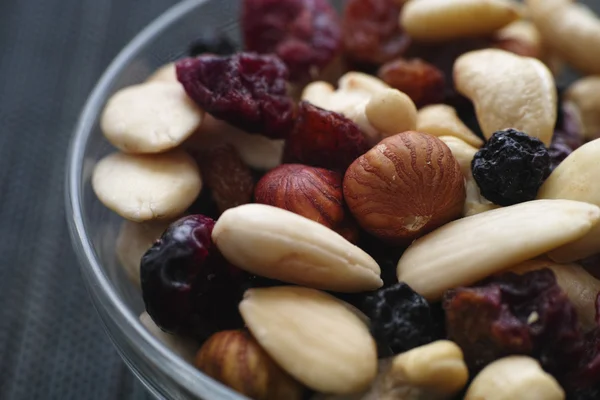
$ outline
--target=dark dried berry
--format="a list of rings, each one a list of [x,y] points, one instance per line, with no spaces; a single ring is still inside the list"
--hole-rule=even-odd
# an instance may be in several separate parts
[[[370,149],[365,136],[358,126],[352,121],[340,114],[322,109],[304,101],[299,106],[297,122],[292,132],[286,141],[283,156],[283,162],[303,164],[325,168],[343,173],[354,160]]]
[[[436,67],[419,59],[413,59],[409,60],[401,59],[396,59],[385,64],[378,70],[378,77],[390,86],[403,92],[409,96],[418,108],[431,104],[441,103],[445,96],[445,81],[444,74]]]
[[[550,157],[547,149],[540,140],[514,129],[507,129],[502,131],[495,132],[489,140],[475,155],[472,162],[472,168],[473,176],[479,187],[483,196],[489,200],[501,206],[507,206],[535,199],[541,185],[550,173]]]
[[[259,133],[274,138],[285,138],[293,127],[294,102],[287,94],[287,86],[288,70],[280,59],[272,55],[258,55],[251,53],[240,53],[227,57],[207,55],[180,60],[176,63],[177,77],[188,95],[204,110],[214,116],[250,133]]]
[[[531,271],[522,275],[508,273],[491,277],[471,288],[460,288],[447,292],[444,299],[444,307],[446,311],[446,327],[449,339],[455,341],[463,350],[466,362],[472,372],[476,372],[495,360],[505,356],[519,354],[531,356],[539,360],[544,369],[556,375],[561,375],[577,366],[582,354],[583,346],[582,337],[575,308],[557,283],[554,273],[548,269]]]
[[[410,38],[401,29],[398,22],[401,9],[394,0],[349,0],[346,5],[343,16],[342,31],[344,50],[347,57],[352,61],[366,64],[379,65],[403,55],[411,43]]]
[[[305,81],[311,78],[315,78],[318,73],[331,62],[340,49],[341,33],[339,18],[336,12],[326,0],[244,0],[241,23],[246,50],[261,53],[274,53],[286,64],[290,72],[290,80],[295,81]]]
[[[573,152],[573,150],[566,142],[563,138],[565,132],[559,131],[555,131],[551,144],[548,150],[551,161],[550,169],[553,170]]]
[[[376,340],[381,344],[388,345],[395,354],[429,343],[439,338],[436,323],[431,307],[424,298],[412,290],[407,284],[400,282],[390,287],[381,289],[365,299],[363,310],[371,321],[371,331]]]
[[[247,274],[226,262],[212,241],[211,235],[215,222],[210,218],[200,215],[190,215],[171,224],[161,237],[144,255],[141,262],[141,280],[143,299],[148,313],[159,327],[167,332],[191,335],[201,340],[220,330],[240,328],[244,325],[237,308],[243,294],[243,284],[248,278]]]
[[[584,138],[581,132],[580,122],[576,116],[576,111],[568,104],[563,103],[559,101],[558,105],[558,116],[556,126],[551,144],[549,148],[549,152],[551,160],[551,170],[555,169],[558,165],[576,149],[584,144]]]
[[[226,36],[218,36],[210,32],[206,32],[201,35],[189,45],[188,52],[188,57],[195,57],[203,54],[222,55],[226,55],[233,54],[236,50],[236,46]]]

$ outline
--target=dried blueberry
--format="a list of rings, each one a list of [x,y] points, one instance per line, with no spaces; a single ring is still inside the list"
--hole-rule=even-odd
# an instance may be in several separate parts
[[[298,119],[294,128],[285,144],[283,159],[284,163],[293,163],[304,164],[344,172],[354,160],[370,149],[364,134],[354,122],[340,114],[325,110],[303,101],[299,107]]]
[[[540,140],[514,129],[507,129],[502,131],[495,132],[489,140],[475,155],[472,162],[472,170],[473,176],[479,187],[483,196],[489,200],[501,206],[507,206],[535,199],[540,186],[550,173],[550,157],[547,149]]]
[[[561,131],[555,131],[551,144],[548,150],[551,161],[551,170],[553,170],[565,159],[573,152],[573,148],[569,146],[567,142],[563,139],[564,133]]]
[[[228,57],[208,55],[183,59],[176,63],[177,77],[188,95],[203,109],[216,118],[224,120],[232,125],[251,133],[259,133],[272,138],[285,138],[293,126],[294,102],[287,94],[287,86],[288,70],[280,59],[272,55],[258,55],[251,53],[239,53]]]
[[[371,320],[371,330],[373,335],[380,344],[389,346],[395,354],[429,343],[439,338],[439,331],[430,306],[424,298],[410,288],[407,284],[401,282],[390,287],[381,289],[365,299],[363,310]]]
[[[544,369],[559,376],[570,370],[576,369],[583,353],[584,344],[575,309],[565,293],[557,283],[554,273],[548,269],[530,271],[522,275],[507,273],[491,277],[472,287],[455,289],[446,293],[444,300],[444,307],[446,311],[446,327],[449,339],[457,343],[463,350],[466,362],[472,372],[478,371],[490,362],[505,356],[519,354],[531,356],[539,360]]]
[[[213,34],[214,33],[205,32],[190,44],[188,50],[188,56],[195,57],[203,54],[224,55],[228,55],[233,53],[236,51],[236,47],[227,37]]]
[[[316,74],[330,63],[339,50],[341,41],[340,23],[336,12],[326,0],[244,0],[241,22],[246,50],[261,53],[273,53],[280,57],[290,70],[290,80],[295,81],[304,81],[314,78]]]
[[[191,215],[174,222],[145,254],[141,262],[141,280],[143,299],[148,313],[159,327],[167,332],[191,335],[201,340],[220,330],[238,328],[244,326],[237,308],[243,294],[242,284],[248,279],[246,273],[227,263],[212,241],[211,235],[215,222],[210,218],[200,215]]]

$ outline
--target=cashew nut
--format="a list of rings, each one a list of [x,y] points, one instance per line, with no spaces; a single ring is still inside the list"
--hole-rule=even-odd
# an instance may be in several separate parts
[[[155,337],[176,354],[186,361],[192,364],[196,353],[199,348],[198,344],[191,339],[166,333],[158,327],[147,313],[148,312],[144,312],[140,315],[139,319],[143,326]]]
[[[474,102],[478,121],[486,138],[490,138],[495,131],[510,128],[518,129],[541,140],[548,146],[551,141],[557,116],[556,111],[557,95],[553,76],[547,67],[539,60],[528,57],[523,57],[500,49],[485,49],[465,53],[457,59],[454,65],[454,79],[457,90]]]
[[[565,394],[558,382],[549,374],[544,371],[536,360],[526,356],[509,356],[496,361],[485,367],[475,378],[469,387],[464,399],[471,400],[565,400]]]
[[[473,177],[471,167],[471,163],[477,149],[459,138],[452,136],[440,136],[439,138],[446,143],[451,150],[454,156],[458,161],[466,181],[466,197],[462,216],[471,216],[500,207],[485,199],[481,194],[479,187]]]
[[[580,118],[582,133],[586,139],[590,140],[595,139],[600,137],[600,76],[587,76],[576,81],[570,86],[565,94],[565,99],[571,103]]]
[[[478,148],[483,145],[483,140],[474,133],[461,121],[453,107],[443,104],[437,104],[424,107],[419,110],[417,116],[417,130],[426,133],[439,137],[444,136],[452,136],[458,138],[472,146]]]
[[[453,342],[445,340],[440,340],[411,350],[389,359],[380,361],[378,375],[368,392],[347,396],[316,395],[312,400],[442,400],[449,399],[464,387],[468,379],[468,372],[461,349]]]
[[[595,13],[584,5],[570,0],[526,0],[531,19],[536,25],[543,39],[544,43],[554,49],[558,55],[575,68],[590,75],[600,73],[600,54],[592,49],[600,48],[600,21]]]
[[[600,280],[595,278],[582,267],[576,264],[557,264],[548,259],[542,258],[528,261],[517,266],[512,269],[513,272],[522,273],[545,268],[551,269],[555,274],[558,284],[565,292],[576,309],[583,330],[587,332],[593,329],[597,326],[596,321],[596,298],[600,290]]]
[[[271,139],[261,135],[247,133],[232,126],[221,120],[218,120],[206,113],[204,120],[200,128],[184,143],[184,147],[192,151],[199,150],[204,150],[226,144],[230,144],[236,149],[244,163],[250,167],[259,170],[270,170],[281,164],[284,145],[284,140],[275,139]]]
[[[449,41],[453,39],[468,37],[487,36],[519,18],[519,11],[512,2],[500,0],[409,0],[404,6],[400,16],[400,24],[409,36],[419,41],[440,42]]]
[[[320,81],[307,85],[302,95],[302,99],[310,102],[319,107],[342,114],[357,124],[366,135],[371,144],[375,144],[385,137],[416,128],[417,109],[414,103],[406,94],[391,88],[382,81],[372,76],[357,72],[349,72],[340,78],[337,91],[331,84]]]
[[[538,192],[538,199],[564,199],[582,201],[600,206],[600,185],[594,184],[600,175],[600,138],[582,145],[568,156],[548,177]],[[576,261],[600,252],[600,223],[592,228],[588,234],[578,240],[574,241],[554,250],[549,253],[550,258],[560,263]]]

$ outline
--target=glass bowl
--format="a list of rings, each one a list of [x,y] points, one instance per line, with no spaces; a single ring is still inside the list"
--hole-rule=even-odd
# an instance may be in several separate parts
[[[102,205],[97,199],[91,187],[91,175],[97,161],[113,150],[99,130],[99,117],[107,99],[120,88],[142,82],[158,67],[183,55],[189,44],[207,29],[225,36],[239,44],[238,16],[240,0],[186,0],[172,7],[142,31],[125,47],[105,72],[89,98],[77,124],[68,154],[66,195],[67,217],[73,242],[91,298],[106,330],[125,362],[156,398],[181,399],[241,399],[245,398],[203,374],[173,353],[145,329],[138,318],[143,309],[141,294],[126,277],[115,256],[115,241],[122,219]]]

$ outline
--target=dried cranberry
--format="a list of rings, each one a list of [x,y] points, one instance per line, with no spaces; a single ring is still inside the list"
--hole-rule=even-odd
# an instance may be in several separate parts
[[[563,138],[565,136],[564,132],[560,131],[555,131],[551,144],[548,150],[551,161],[550,169],[553,170],[565,159],[573,152],[573,148],[571,148]]]
[[[465,38],[451,41],[440,44],[435,44],[413,43],[411,47],[406,51],[405,58],[419,58],[439,69],[444,75],[446,79],[445,84],[446,84],[445,91],[447,100],[453,100],[457,95],[453,80],[453,67],[456,59],[466,52],[487,48],[490,46],[490,39],[486,38]]]
[[[410,39],[401,29],[398,22],[401,9],[394,0],[349,0],[346,5],[343,16],[342,27],[343,43],[346,56],[351,60],[355,62],[374,65],[379,65],[403,55],[410,45]]]
[[[467,364],[474,373],[496,359],[509,355],[520,354],[531,356],[539,360],[544,369],[556,375],[562,375],[567,371],[577,367],[583,351],[583,341],[575,308],[557,283],[554,273],[548,269],[532,271],[522,275],[508,273],[491,277],[471,288],[458,288],[445,293],[444,306],[446,313],[446,326],[449,338],[457,343],[463,350]]]
[[[547,149],[540,140],[514,129],[507,129],[502,131],[495,132],[485,145],[476,153],[472,161],[472,170],[473,176],[479,187],[483,196],[489,200],[501,206],[507,206],[534,199],[541,185],[550,173],[550,157]]]
[[[237,308],[243,294],[243,284],[248,278],[247,274],[226,262],[212,241],[211,235],[215,222],[210,218],[200,215],[190,215],[171,224],[161,237],[144,255],[141,262],[141,280],[143,299],[148,313],[161,329],[173,333],[188,334],[202,340],[218,330],[241,328],[243,324]]]
[[[352,121],[340,114],[322,109],[304,101],[300,103],[297,122],[285,145],[283,159],[283,163],[299,163],[344,172],[355,159],[370,149],[365,136],[358,126]]]
[[[387,345],[396,354],[431,342],[439,338],[436,323],[430,306],[424,298],[410,288],[407,284],[401,282],[389,287],[381,289],[365,299],[363,310],[370,319],[371,323],[371,331],[378,342]]]
[[[378,71],[379,78],[392,87],[401,91],[408,95],[413,101],[418,108],[431,104],[439,103],[443,101],[445,94],[444,92],[445,82],[444,74],[436,67],[419,59],[413,59],[409,60],[401,59],[397,59],[384,64]]]
[[[339,19],[337,13],[326,0],[244,0],[241,23],[246,50],[261,53],[275,53],[289,68],[291,81],[305,81],[310,78],[314,78],[317,73],[331,62],[340,48],[341,33]]]
[[[189,96],[203,109],[216,118],[224,120],[232,125],[251,133],[259,133],[274,138],[285,138],[293,127],[294,102],[287,94],[287,86],[288,70],[280,59],[272,55],[258,55],[251,53],[239,53],[228,57],[208,55],[183,59],[176,63],[177,77]]]
[[[558,104],[557,122],[552,141],[549,150],[551,161],[551,170],[555,169],[558,165],[576,149],[583,144],[584,138],[581,131],[581,127],[579,122],[575,115],[575,110],[569,105],[559,101]]]

